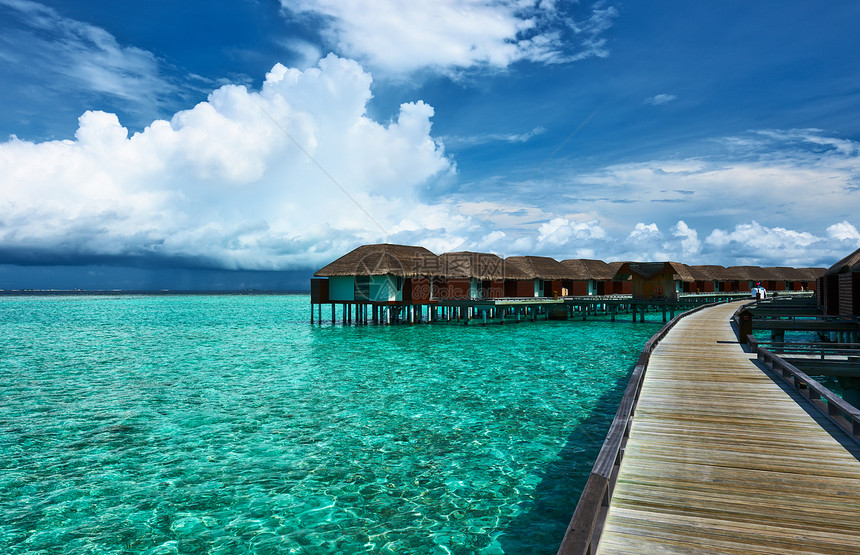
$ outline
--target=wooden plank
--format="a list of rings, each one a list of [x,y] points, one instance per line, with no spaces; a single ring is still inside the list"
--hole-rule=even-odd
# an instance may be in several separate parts
[[[728,322],[736,305],[708,308],[677,323],[651,354],[598,550],[602,553],[678,553],[701,552],[744,553],[860,553],[860,448],[823,416],[810,407],[803,406],[757,364],[754,354],[743,352]]]

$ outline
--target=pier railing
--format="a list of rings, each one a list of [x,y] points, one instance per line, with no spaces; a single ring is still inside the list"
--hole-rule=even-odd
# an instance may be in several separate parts
[[[647,341],[636,364],[606,438],[594,464],[558,552],[560,554],[590,554],[595,553],[606,518],[630,429],[648,362],[652,352],[658,343],[681,318],[718,303],[711,303],[699,306],[674,317]]]
[[[747,346],[750,352],[756,353],[757,359],[779,376],[801,395],[810,400],[815,407],[851,437],[860,442],[860,410],[849,403],[787,360],[781,355],[802,354],[818,354],[822,360],[828,355],[832,356],[838,353],[848,359],[853,359],[859,345],[854,343],[830,344],[829,349],[825,343],[811,342],[794,344],[782,341],[764,341],[760,342],[747,332],[739,332],[739,341]],[[758,303],[754,303],[740,308],[732,316],[740,331],[740,320],[748,315],[742,313],[750,306],[754,313]],[[761,343],[770,345],[771,349],[764,347]]]
[[[811,401],[814,406],[850,436],[860,443],[860,409],[853,406],[824,386],[775,353],[760,345],[756,339],[749,335],[746,338],[746,343],[751,352],[755,352],[758,360],[762,362],[780,376],[799,393]]]

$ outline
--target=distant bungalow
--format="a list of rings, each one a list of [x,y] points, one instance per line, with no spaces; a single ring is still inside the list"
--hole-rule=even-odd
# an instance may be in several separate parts
[[[828,268],[818,280],[821,293],[818,297],[819,306],[823,309],[825,315],[834,317],[852,319],[860,316],[860,248]]]
[[[312,280],[311,295],[318,295],[322,302],[351,302],[360,301],[376,303],[415,303],[428,302],[432,299],[431,280],[442,276],[439,257],[424,247],[385,244],[360,246],[317,271],[313,276],[326,280]]]
[[[446,301],[479,301],[483,299],[514,299],[630,295],[636,299],[676,299],[683,293],[748,292],[759,283],[770,291],[814,291],[825,271],[821,268],[805,268],[741,266],[724,267],[712,265],[690,266],[677,262],[606,262],[589,259],[569,259],[561,261],[541,256],[516,256],[502,258],[495,254],[464,251],[436,255],[424,247],[388,244],[360,246],[317,271],[311,281],[312,304],[407,305],[420,307]]]

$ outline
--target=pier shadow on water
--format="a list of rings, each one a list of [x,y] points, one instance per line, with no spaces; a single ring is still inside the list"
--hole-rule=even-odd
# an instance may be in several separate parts
[[[616,412],[633,370],[632,365],[626,375],[620,378],[600,397],[590,414],[582,420],[569,435],[557,458],[541,471],[541,480],[535,489],[534,499],[520,504],[522,511],[503,532],[498,540],[506,554],[537,553],[556,553],[560,545],[584,487]]]

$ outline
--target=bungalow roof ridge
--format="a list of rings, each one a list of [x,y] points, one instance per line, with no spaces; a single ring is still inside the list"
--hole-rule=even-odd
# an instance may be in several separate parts
[[[379,244],[363,245],[356,248],[315,272],[314,277],[330,277],[364,275],[391,275],[401,277],[420,277],[439,274],[439,263],[438,256],[425,247],[417,246],[383,243]]]
[[[825,271],[825,275],[830,275],[842,273],[855,272],[860,271],[860,249],[857,250],[837,262]]]

